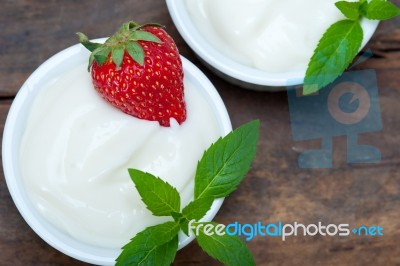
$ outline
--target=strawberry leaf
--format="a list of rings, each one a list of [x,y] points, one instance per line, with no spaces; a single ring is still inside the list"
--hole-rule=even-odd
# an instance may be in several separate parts
[[[91,53],[89,57],[88,66],[88,71],[90,71],[90,68],[93,63],[93,62],[95,59],[93,53]]]
[[[309,63],[304,82],[303,93],[305,95],[315,92],[334,81],[350,64],[360,49],[363,38],[363,32],[359,20],[355,21],[346,19],[335,23],[325,32],[318,45]]]
[[[99,65],[102,65],[107,59],[111,51],[111,48],[105,46],[101,46],[97,48],[92,53],[94,58]]]
[[[103,44],[98,43],[94,43],[89,41],[88,37],[84,34],[80,32],[75,33],[78,35],[80,43],[91,52],[92,52],[97,48],[101,46]]]
[[[232,192],[233,192],[242,180],[249,169],[254,157],[259,134],[259,121],[257,120],[246,124],[238,128],[223,138],[218,139],[209,149],[207,149],[198,164],[195,177],[195,185],[194,189],[195,199],[207,197],[219,198],[228,196]]]
[[[126,45],[126,49],[131,58],[141,65],[145,64],[144,63],[144,52],[142,47],[136,42],[130,42]]]
[[[124,54],[124,47],[118,46],[112,49],[112,59],[113,61],[116,65],[117,69],[119,69],[123,60]]]
[[[136,30],[138,31],[134,31],[130,34],[129,39],[133,41],[140,41],[138,40],[144,41],[148,41],[152,42],[161,43],[161,41],[158,37],[151,33],[146,31],[140,30]]]
[[[352,20],[356,20],[359,19],[360,15],[359,9],[361,3],[359,2],[354,2],[340,1],[335,3],[336,7],[348,18]]]
[[[180,211],[180,196],[177,190],[169,184],[161,179],[150,174],[134,169],[128,169],[129,174],[137,189],[143,201],[146,205],[149,210],[156,216],[170,216],[172,212],[179,213]]]
[[[125,48],[134,61],[141,65],[144,65],[144,51],[140,44],[136,41],[142,41],[158,43],[162,43],[162,41],[153,33],[146,31],[145,27],[149,26],[158,27],[162,27],[161,25],[152,23],[148,24],[140,25],[133,21],[125,22],[116,33],[106,40],[104,44],[90,42],[87,36],[80,32],[77,33],[80,43],[90,51],[92,52],[89,58],[89,63],[88,70],[95,59],[100,66],[107,60],[111,51],[111,57],[118,70],[123,60]]]
[[[395,17],[400,15],[400,10],[397,6],[390,2],[382,0],[373,0],[369,2],[367,1],[363,2],[360,8],[360,13],[368,19],[375,20],[387,20]]]
[[[170,265],[174,260],[178,247],[178,240],[179,224],[175,222],[167,222],[162,224],[146,228],[146,229],[139,233],[126,245],[122,248],[123,250],[116,260],[116,265],[120,266],[127,265]]]
[[[135,27],[140,26],[134,21],[127,21],[129,22],[125,22],[121,27],[119,31],[125,32],[123,31],[128,31],[135,28]]]

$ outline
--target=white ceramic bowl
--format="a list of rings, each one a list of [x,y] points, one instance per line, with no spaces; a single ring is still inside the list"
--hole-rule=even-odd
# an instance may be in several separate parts
[[[88,60],[89,53],[82,45],[77,44],[58,53],[43,63],[26,81],[18,93],[12,105],[7,118],[4,131],[2,147],[3,165],[4,173],[8,188],[15,204],[23,217],[30,227],[44,240],[50,245],[60,251],[74,258],[82,261],[99,265],[113,265],[121,250],[95,247],[78,241],[67,234],[59,230],[47,221],[36,209],[31,202],[26,190],[22,176],[18,158],[22,136],[26,125],[27,117],[34,99],[41,87],[60,74],[84,63]],[[189,79],[207,100],[217,117],[221,135],[225,135],[232,130],[231,123],[226,109],[222,100],[214,87],[202,72],[186,59],[182,57],[185,78]],[[203,220],[210,221],[214,218],[224,199],[216,199],[210,210],[206,215]],[[179,249],[188,244],[194,238],[190,238],[181,233],[179,237]],[[106,39],[98,39],[97,42],[102,42]]]
[[[270,73],[245,65],[241,64],[220,52],[205,39],[191,19],[185,4],[185,0],[166,0],[169,12],[175,25],[183,38],[204,64],[208,67],[216,74],[229,82],[245,88],[258,90],[271,91],[277,91],[286,89],[286,86],[298,85],[302,83],[305,71],[296,71],[280,73]],[[364,35],[362,47],[369,41],[378,26],[379,22],[363,19],[362,24]]]

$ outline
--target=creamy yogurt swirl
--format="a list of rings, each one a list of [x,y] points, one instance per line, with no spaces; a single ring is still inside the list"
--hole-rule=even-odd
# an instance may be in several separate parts
[[[148,226],[161,223],[165,219],[152,216],[141,200],[129,176],[127,168],[136,168],[159,176],[177,188],[181,194],[183,207],[193,198],[193,178],[197,163],[206,148],[219,137],[220,133],[215,115],[204,98],[191,83],[185,80],[185,98],[187,105],[187,119],[180,127],[175,120],[171,120],[171,127],[162,127],[156,122],[141,120],[123,113],[103,100],[93,88],[85,64],[57,78],[39,92],[31,108],[20,149],[20,161],[22,174],[29,195],[37,210],[54,226],[85,243],[102,247],[119,248],[128,242],[131,237]]]
[[[207,41],[225,55],[243,64],[272,73],[295,71],[305,71],[309,60],[320,39],[327,28],[332,24],[344,18],[340,11],[335,7],[336,0],[250,0],[246,1],[238,0],[185,0],[187,9],[194,23],[200,32]]]

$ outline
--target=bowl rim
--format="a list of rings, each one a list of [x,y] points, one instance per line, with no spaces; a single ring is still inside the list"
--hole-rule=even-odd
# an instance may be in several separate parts
[[[90,247],[91,245],[85,244],[69,236],[57,229],[44,218],[34,207],[30,201],[28,194],[23,185],[23,177],[19,174],[17,158],[20,150],[15,148],[16,142],[20,144],[21,136],[18,137],[17,130],[19,124],[24,123],[19,120],[21,116],[26,118],[26,111],[31,108],[32,94],[39,89],[37,85],[41,79],[50,80],[49,73],[54,68],[73,57],[88,52],[81,44],[76,44],[65,49],[55,54],[41,64],[26,80],[18,92],[9,110],[4,127],[2,143],[2,158],[4,175],[7,187],[14,203],[23,218],[36,234],[51,246],[61,252],[71,257],[88,263],[106,265],[114,265],[116,256],[120,253],[120,249],[113,249],[93,247],[93,250],[82,250],[83,247]],[[196,88],[211,101],[210,105],[216,115],[220,129],[221,135],[225,135],[232,131],[231,121],[226,108],[221,98],[216,89],[209,79],[195,65],[181,55],[185,75],[191,76],[192,79],[202,87]],[[220,198],[215,200],[207,213],[202,220],[207,221],[211,221],[220,209],[224,199]],[[179,249],[183,248],[193,240],[195,236],[189,237],[180,232],[179,237]],[[70,244],[69,242],[59,238],[60,233],[69,238],[76,246]],[[107,38],[100,38],[92,41],[104,42]],[[108,251],[114,255],[105,255],[101,251]]]
[[[221,53],[204,38],[190,18],[185,5],[185,0],[166,0],[167,7],[171,17],[178,31],[189,46],[199,57],[213,68],[222,73],[237,80],[247,83],[261,86],[278,87],[284,87],[298,85],[302,84],[305,75],[305,71],[291,71],[280,73],[271,73],[242,64],[227,56]],[[365,46],[372,36],[379,24],[379,21],[362,19],[361,23],[364,33],[364,38],[360,50]]]

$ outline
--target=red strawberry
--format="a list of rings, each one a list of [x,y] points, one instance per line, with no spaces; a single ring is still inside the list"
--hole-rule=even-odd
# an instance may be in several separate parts
[[[99,92],[101,96],[113,105],[126,113],[139,118],[158,122],[163,126],[170,126],[170,118],[175,118],[180,125],[186,118],[186,108],[184,98],[183,75],[182,64],[178,50],[173,40],[161,26],[151,24],[140,26],[134,22],[126,22],[116,34],[111,37],[103,44],[90,42],[84,34],[78,33],[81,43],[92,52],[89,61],[89,70],[91,66],[91,74],[94,87]]]

